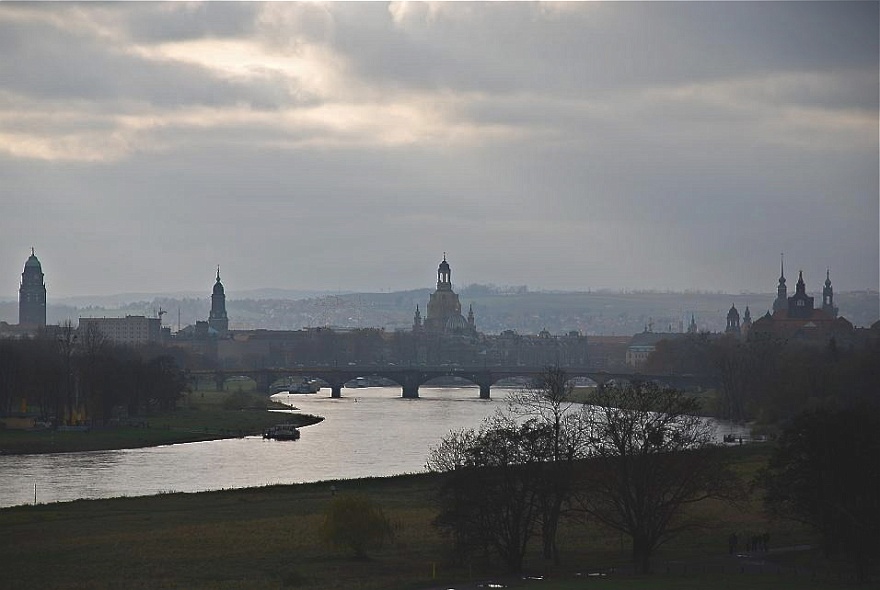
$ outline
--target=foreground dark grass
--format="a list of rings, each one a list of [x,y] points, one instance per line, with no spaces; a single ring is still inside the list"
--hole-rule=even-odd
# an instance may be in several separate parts
[[[288,408],[270,401],[265,395],[237,392],[201,391],[187,394],[174,411],[151,414],[127,420],[125,425],[90,430],[86,432],[39,430],[0,430],[0,452],[12,454],[65,452],[133,448],[228,438],[259,434],[269,427],[284,422],[291,422],[299,426],[314,424],[319,418],[302,414],[273,411]]]
[[[561,529],[562,560],[556,567],[541,560],[537,539],[527,560],[527,573],[544,577],[541,581],[505,576],[500,565],[476,553],[468,564],[451,561],[447,542],[430,524],[436,513],[433,499],[438,480],[433,474],[270,487],[192,494],[179,494],[18,507],[0,510],[1,588],[178,588],[197,589],[220,588],[392,589],[475,588],[491,579],[509,586],[565,590],[577,588],[637,589],[646,588],[833,588],[847,585],[835,581],[834,570],[819,569],[816,551],[794,550],[740,558],[727,554],[727,536],[730,531],[770,531],[773,548],[815,543],[810,532],[791,524],[770,522],[761,514],[757,495],[737,506],[709,502],[699,508],[709,524],[662,547],[654,561],[656,574],[647,578],[627,575],[629,547],[621,536],[590,524],[567,522]],[[345,550],[325,546],[320,539],[320,525],[333,493],[331,484],[340,492],[364,493],[382,507],[395,532],[393,540],[369,551],[369,559],[356,559]],[[730,449],[743,475],[755,472],[766,461],[767,451],[759,446]],[[605,577],[586,575],[601,572]]]

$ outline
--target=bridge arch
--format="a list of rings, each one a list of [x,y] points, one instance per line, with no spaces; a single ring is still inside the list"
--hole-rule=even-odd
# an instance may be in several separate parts
[[[444,366],[384,366],[366,365],[339,367],[327,366],[244,370],[240,369],[189,371],[189,379],[195,383],[203,379],[213,379],[221,388],[229,377],[246,377],[255,382],[258,390],[269,394],[274,393],[273,386],[280,379],[306,379],[315,380],[331,389],[331,397],[341,397],[344,384],[358,377],[382,377],[401,386],[403,398],[418,398],[418,387],[440,377],[454,377],[479,385],[481,398],[489,400],[491,388],[504,379],[519,378],[525,381],[540,376],[547,368],[518,366],[504,367]],[[672,386],[694,386],[694,375],[644,375],[633,372],[611,373],[606,371],[574,368],[563,368],[571,379],[579,377],[588,377],[600,386],[615,380],[654,380]]]

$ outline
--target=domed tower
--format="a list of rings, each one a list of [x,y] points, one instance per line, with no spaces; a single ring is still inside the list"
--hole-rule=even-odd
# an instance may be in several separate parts
[[[446,260],[446,256],[444,251],[443,259],[438,268],[437,291],[452,291],[451,268]]]
[[[727,322],[726,333],[740,334],[740,318],[739,313],[736,309],[734,304],[730,309],[727,315]]]
[[[836,318],[838,313],[838,308],[833,305],[833,290],[830,278],[830,269],[826,269],[826,279],[823,290],[823,303],[822,310],[828,314],[833,318]]]
[[[438,267],[436,291],[431,294],[427,305],[426,316],[424,320],[424,328],[427,333],[448,333],[454,331],[461,331],[467,328],[467,320],[461,315],[461,306],[458,295],[452,290],[451,269],[444,252],[443,259]]]
[[[219,335],[225,335],[228,331],[228,318],[225,303],[225,292],[220,277],[219,265],[217,269],[216,281],[214,285],[211,299],[212,303],[208,323],[209,328],[213,328]]]
[[[19,292],[19,325],[34,328],[46,326],[46,289],[41,265],[32,248],[32,252],[25,264]]]
[[[778,281],[777,296],[773,303],[773,312],[784,311],[788,310],[788,302],[786,282],[784,275],[784,255],[781,253],[781,273]]]

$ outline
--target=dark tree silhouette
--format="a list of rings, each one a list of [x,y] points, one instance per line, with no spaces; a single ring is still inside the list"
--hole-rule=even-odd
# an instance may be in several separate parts
[[[860,580],[865,581],[875,572],[880,554],[880,470],[877,465],[880,454],[880,408],[876,405],[860,404],[846,409],[822,408],[800,414],[782,434],[767,469],[760,478],[766,489],[765,503],[771,514],[811,524],[822,534],[826,555],[844,555],[854,563]]]
[[[533,421],[519,424],[507,417],[496,415],[485,422],[480,431],[460,431],[433,450],[428,462],[429,468],[448,469],[439,490],[440,512],[434,524],[451,535],[456,553],[461,557],[480,549],[491,550],[498,554],[511,572],[521,572],[528,543],[539,530],[541,517],[539,496],[545,484],[544,466],[552,444],[549,429]]]
[[[712,440],[712,427],[698,415],[699,404],[676,390],[649,383],[635,383],[630,385],[600,387],[591,401],[594,406],[589,435],[593,458],[578,488],[576,504],[582,511],[608,526],[631,537],[633,563],[638,572],[649,573],[652,554],[658,546],[683,530],[696,525],[685,518],[684,507],[707,498],[729,496],[736,489],[734,476],[726,467]]]
[[[572,395],[574,387],[566,371],[557,366],[547,366],[531,386],[515,392],[509,398],[509,410],[512,415],[531,419],[544,428],[550,436],[549,451],[544,468],[544,483],[537,497],[541,515],[541,534],[544,558],[558,563],[557,529],[572,488],[575,461],[584,457],[587,448],[585,437],[586,414],[584,405],[574,401]]]

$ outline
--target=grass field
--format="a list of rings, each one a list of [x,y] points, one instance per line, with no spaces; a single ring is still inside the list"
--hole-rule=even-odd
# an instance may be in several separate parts
[[[122,425],[86,431],[16,430],[0,430],[0,451],[7,453],[44,453],[131,448],[259,434],[269,426],[289,421],[301,426],[314,423],[317,418],[299,414],[279,414],[268,409],[286,409],[286,407],[272,402],[264,395],[235,390],[231,392],[199,391],[186,394],[175,411],[153,414],[123,421]]]
[[[744,590],[847,587],[850,582],[836,577],[849,571],[825,562],[815,550],[777,550],[765,556],[729,556],[726,543],[730,531],[771,531],[771,549],[815,544],[813,534],[796,524],[767,521],[756,496],[735,506],[713,502],[699,507],[707,525],[662,547],[654,560],[656,574],[645,578],[627,575],[628,547],[625,538],[594,525],[567,523],[560,529],[561,565],[546,564],[537,553],[537,540],[527,559],[527,573],[542,580],[503,576],[499,565],[474,554],[471,564],[451,561],[447,543],[430,524],[436,513],[433,497],[437,482],[432,474],[333,482],[338,491],[364,493],[382,507],[394,530],[393,541],[369,551],[369,559],[357,559],[344,550],[323,545],[319,532],[325,510],[333,496],[330,482],[221,491],[16,507],[0,510],[0,553],[3,563],[0,588],[146,588],[227,589],[300,588],[316,590],[345,589],[395,589],[406,590],[487,588],[490,580],[509,587],[561,590],[602,588],[612,590],[726,588]],[[730,449],[743,476],[756,472],[767,459],[767,449],[749,446]],[[587,575],[602,572],[604,577]]]

